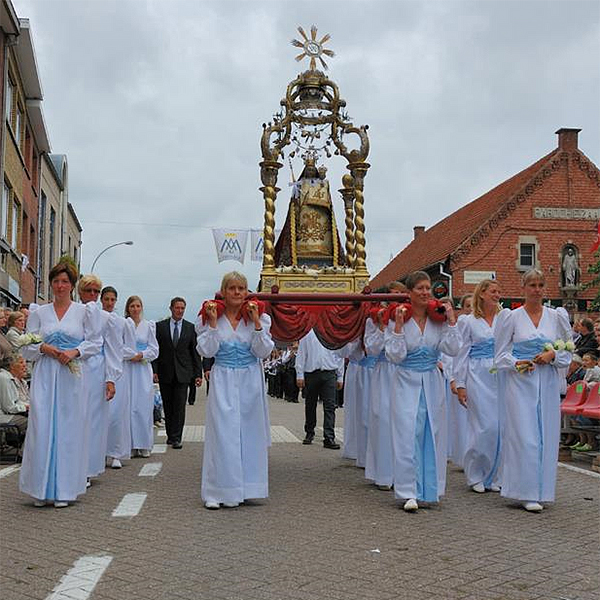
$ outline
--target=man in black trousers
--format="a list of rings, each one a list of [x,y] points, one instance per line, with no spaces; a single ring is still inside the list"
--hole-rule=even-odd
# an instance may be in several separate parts
[[[187,399],[190,382],[194,378],[196,388],[202,384],[202,366],[201,359],[196,350],[196,336],[194,327],[192,323],[183,319],[186,307],[186,301],[180,297],[174,297],[170,304],[171,317],[156,323],[156,335],[159,347],[159,357],[153,362],[154,380],[159,383],[163,404],[167,437],[167,442],[175,449],[181,449]]]

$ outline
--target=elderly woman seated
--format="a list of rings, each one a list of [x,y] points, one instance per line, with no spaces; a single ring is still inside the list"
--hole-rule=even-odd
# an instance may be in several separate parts
[[[29,391],[24,378],[26,371],[26,363],[22,357],[13,353],[4,358],[0,363],[0,423],[12,425],[18,432],[18,437],[11,431],[6,431],[6,443],[18,447],[23,441],[27,427],[27,417],[29,405]]]

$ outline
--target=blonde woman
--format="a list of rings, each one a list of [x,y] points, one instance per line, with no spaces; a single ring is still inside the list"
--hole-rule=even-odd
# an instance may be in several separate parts
[[[155,322],[143,319],[143,304],[140,296],[131,296],[126,300],[125,311],[125,316],[134,332],[136,344],[136,353],[126,360],[125,368],[131,401],[131,436],[132,456],[149,457],[153,442],[153,403],[154,393],[152,368],[150,363],[158,357],[158,344],[155,333]]]
[[[543,305],[545,280],[543,273],[535,268],[525,274],[522,282],[525,299],[524,305],[512,311],[503,310],[496,328],[495,351],[495,365],[506,374],[502,384],[505,415],[502,444],[502,496],[520,501],[528,512],[540,512],[543,508],[542,502],[554,501],[560,432],[560,378],[558,369],[568,367],[571,360],[571,352],[565,349],[552,348],[555,342],[572,342],[572,334],[567,312],[563,309],[553,309]]]
[[[499,491],[500,428],[501,410],[498,386],[498,377],[493,368],[494,354],[494,339],[499,311],[500,287],[496,281],[487,279],[480,282],[476,287],[473,300],[474,308],[473,313],[460,319],[459,326],[464,343],[455,361],[455,383],[460,404],[467,409],[466,450],[463,461],[463,466],[468,484],[474,492],[483,493],[487,490]]]
[[[103,283],[97,276],[90,274],[82,276],[78,283],[78,293],[82,303],[93,307],[99,333],[102,339],[102,350],[83,364],[83,374],[87,411],[87,423],[88,479],[100,475],[105,469],[105,457],[107,444],[109,417],[109,403],[115,395],[115,384],[122,374],[122,339],[119,335],[115,316],[100,309],[98,302]]]
[[[231,272],[222,277],[221,290],[224,301],[224,310],[219,317],[216,302],[206,303],[206,322],[201,317],[196,324],[198,353],[204,357],[215,357],[210,377],[211,382],[206,411],[206,429],[202,470],[201,496],[206,508],[235,507],[247,499],[268,497],[268,448],[270,444],[269,421],[261,359],[267,359],[274,347],[270,334],[270,317],[265,314],[260,315],[257,304],[252,302],[245,303],[248,290],[245,276],[237,272]],[[239,318],[242,305],[247,308],[247,319]]]
[[[7,324],[8,330],[6,334],[6,338],[14,349],[19,349],[18,339],[23,333],[25,329],[25,321],[26,323],[25,315],[19,311],[9,313]]]

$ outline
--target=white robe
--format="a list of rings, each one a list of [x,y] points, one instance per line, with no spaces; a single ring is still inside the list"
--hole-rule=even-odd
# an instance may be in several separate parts
[[[501,312],[502,326],[496,327],[495,365],[506,373],[503,384],[505,420],[502,443],[502,496],[523,501],[554,501],[560,432],[560,380],[558,369],[567,367],[571,360],[571,353],[565,350],[557,351],[554,361],[548,365],[536,365],[532,373],[519,374],[515,367],[517,359],[513,354],[513,344],[543,338],[553,343],[558,339],[569,341],[572,335],[567,313],[562,309],[543,308],[541,319],[536,329],[524,308],[520,307],[511,312]]]
[[[499,397],[498,374],[493,371],[494,361],[492,348],[492,356],[478,358],[470,356],[472,347],[494,339],[499,317],[495,316],[491,327],[484,318],[477,318],[472,314],[464,317],[459,323],[463,344],[454,362],[455,383],[457,387],[465,388],[467,397],[467,413],[466,447],[463,464],[468,486],[483,483],[488,490],[492,485],[499,485],[501,403]]]
[[[87,473],[88,477],[94,477],[104,472],[109,422],[109,403],[106,398],[106,382],[116,382],[122,375],[122,338],[120,334],[116,315],[104,311],[95,303],[91,303],[96,309],[94,315],[99,320],[98,327],[101,332],[103,344],[101,352],[91,357],[83,363],[82,368],[87,407],[88,447],[88,466]]]
[[[86,490],[87,453],[85,400],[83,392],[83,378],[72,373],[68,366],[61,365],[57,360],[39,352],[41,344],[23,346],[22,353],[25,359],[34,362],[31,384],[31,401],[22,467],[20,473],[20,490],[39,500],[73,501]],[[76,346],[80,354],[78,359],[81,364],[100,351],[101,339],[96,320],[93,316],[94,307],[72,302],[62,319],[58,320],[53,304],[44,305],[31,312],[27,324],[27,332],[39,335],[51,344],[53,335],[65,335],[79,342]]]
[[[127,321],[134,330],[136,343],[136,353],[141,352],[143,356],[143,360],[139,362],[125,361],[124,372],[128,384],[131,402],[131,448],[150,450],[153,446],[153,414],[154,398],[153,375],[151,362],[158,357],[159,349],[155,333],[155,323],[151,321],[141,320],[137,327],[132,319],[128,317]]]
[[[206,411],[206,423],[202,470],[201,495],[204,502],[239,503],[249,498],[268,498],[268,448],[270,444],[270,427],[262,364],[259,359],[268,358],[274,346],[270,333],[270,317],[264,313],[260,318],[262,331],[255,331],[253,322],[245,323],[242,319],[235,330],[225,315],[218,319],[216,329],[202,324],[200,318],[196,324],[198,353],[204,357],[216,357],[210,376],[210,386]],[[219,350],[227,348],[229,344],[249,346],[250,352],[256,359],[246,366],[235,368],[219,361]]]
[[[364,468],[366,464],[370,392],[373,369],[375,365],[373,360],[365,359],[365,353],[363,347],[362,340],[358,339],[348,344],[338,351],[339,355],[350,360],[345,374],[344,391],[344,438],[343,457],[355,459],[357,467]]]
[[[367,355],[378,357],[377,362],[372,371],[369,392],[369,412],[367,448],[365,462],[365,477],[378,485],[389,486],[393,485],[393,455],[391,425],[391,413],[390,404],[392,393],[391,386],[396,366],[390,363],[383,355],[384,347],[384,334],[369,317],[365,325],[364,343]]]
[[[123,375],[126,361],[136,354],[135,328],[123,317],[115,315],[115,332],[122,349],[120,360],[122,364],[122,376],[115,384],[115,395],[108,405],[108,431],[106,449],[106,455],[112,458],[125,459],[130,458],[131,446],[131,399],[129,382],[127,377]]]
[[[446,324],[434,323],[428,318],[423,334],[412,317],[403,327],[402,332],[397,335],[394,331],[395,323],[391,320],[385,332],[385,349],[387,358],[396,365],[392,386],[391,421],[394,462],[394,491],[397,499],[413,498],[428,501],[436,501],[444,494],[446,481],[447,442],[446,437],[446,398],[443,377],[437,365],[424,373],[403,367],[402,363],[409,353],[423,347],[452,356],[458,353],[461,343],[461,337],[457,326],[451,327]],[[427,477],[428,485],[419,490],[418,482],[422,480],[417,473],[418,468],[427,471],[431,477]],[[430,438],[426,446],[421,443],[421,438],[427,439],[429,430]],[[435,476],[431,475],[435,469]]]

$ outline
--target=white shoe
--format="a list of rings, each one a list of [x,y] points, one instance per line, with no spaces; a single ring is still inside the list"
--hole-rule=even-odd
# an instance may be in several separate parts
[[[89,478],[87,478],[86,484],[86,488],[87,488],[91,487],[92,483],[91,484],[91,479]]]
[[[491,490],[489,491],[495,492],[497,493],[501,491],[501,486],[500,486],[496,484],[492,484],[489,489]]]
[[[472,491],[476,492],[477,493],[485,493],[485,487],[483,483],[481,482],[479,482],[471,486]]]
[[[146,458],[150,457],[150,450],[146,449],[141,449],[143,450],[139,450],[139,455],[144,458]]]
[[[47,506],[46,505],[46,501],[44,500],[39,500],[35,499],[33,503],[33,506],[38,508]]]
[[[69,506],[67,505],[69,505],[67,501],[54,501],[54,507],[57,508],[64,508]]]
[[[411,498],[407,500],[406,501],[403,507],[404,511],[409,512],[416,512],[418,509],[418,504],[416,500],[417,499]]]
[[[239,503],[235,502],[230,502],[232,503],[223,503],[223,506],[229,508],[234,508],[239,506]]]
[[[377,487],[379,490],[384,491],[388,491],[392,490],[392,486],[390,485],[379,485],[378,483]]]
[[[210,501],[206,501],[204,507],[210,510],[216,510],[220,508],[220,504],[218,502]]]
[[[540,512],[543,510],[543,506],[540,503],[536,502],[524,502],[523,505],[524,509],[529,512]]]
[[[116,458],[113,458],[111,465],[111,468],[115,469],[119,469],[122,468],[122,464],[120,460]]]

